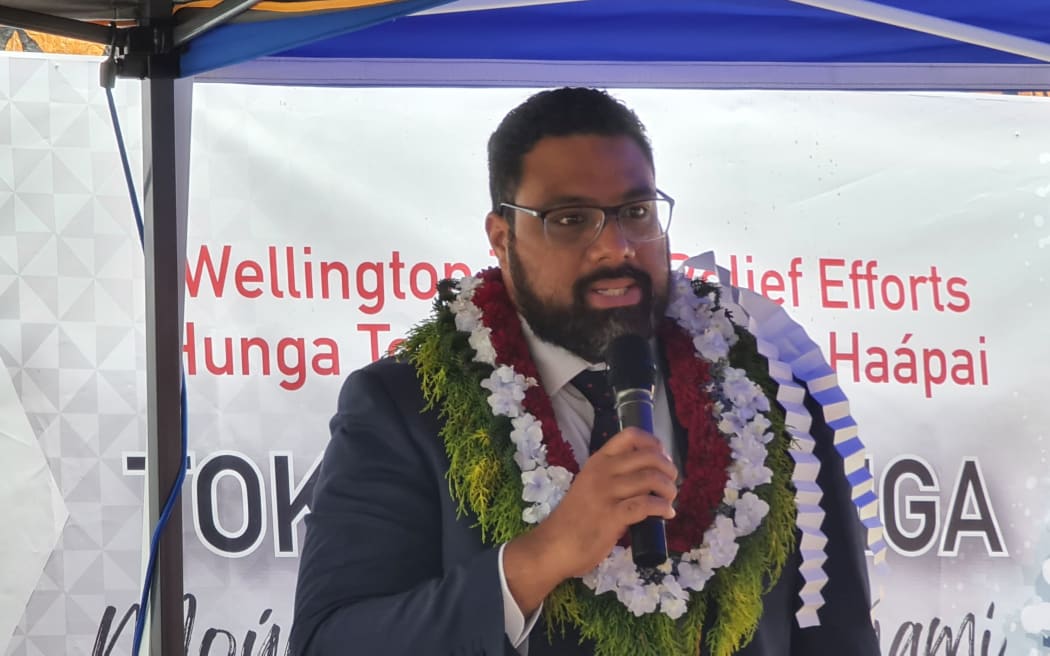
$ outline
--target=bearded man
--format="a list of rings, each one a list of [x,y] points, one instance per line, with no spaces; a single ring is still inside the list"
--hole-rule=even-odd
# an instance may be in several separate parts
[[[484,225],[500,267],[442,286],[433,318],[416,329],[397,358],[383,359],[352,374],[344,385],[316,484],[300,567],[291,645],[294,654],[664,655],[878,655],[870,614],[862,531],[844,471],[818,406],[791,375],[775,379],[755,340],[723,307],[724,290],[671,273],[668,237],[674,201],[657,187],[652,151],[643,126],[633,112],[604,92],[589,89],[560,89],[536,94],[506,116],[489,141],[491,208]],[[603,372],[609,344],[623,335],[639,335],[656,355],[652,431],[611,425]],[[796,497],[800,487],[791,453],[803,405],[821,472],[810,483],[819,486],[822,550],[800,549]],[[653,516],[665,520],[669,558],[655,567],[633,564],[628,528]],[[808,571],[829,575],[815,602]],[[777,401],[778,389],[800,389],[797,404]]]

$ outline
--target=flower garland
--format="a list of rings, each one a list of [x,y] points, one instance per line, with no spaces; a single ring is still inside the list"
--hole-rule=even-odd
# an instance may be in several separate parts
[[[717,616],[706,637],[713,654],[730,654],[749,639],[761,613],[761,594],[777,577],[794,543],[790,461],[781,417],[769,403],[770,392],[751,380],[756,374],[769,388],[770,382],[749,334],[737,331],[710,286],[697,287],[682,274],[675,273],[666,323],[658,331],[670,369],[668,380],[676,417],[689,436],[675,519],[666,524],[671,558],[660,568],[640,571],[633,564],[629,547],[618,546],[594,570],[577,581],[563,583],[544,606],[553,624],[576,623],[584,637],[596,640],[597,654],[638,653],[640,629],[656,654],[697,654],[701,625],[711,601]],[[496,268],[442,287],[435,320],[416,329],[404,349],[419,371],[427,402],[441,405],[446,424],[442,433],[450,458],[450,487],[454,498],[477,515],[483,536],[495,543],[508,541],[547,517],[565,495],[578,468],[571,448],[561,435],[549,400],[541,386],[514,308]]]

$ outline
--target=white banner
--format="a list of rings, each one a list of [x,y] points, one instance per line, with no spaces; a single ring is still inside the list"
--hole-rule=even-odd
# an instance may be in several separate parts
[[[1045,99],[986,94],[626,90],[615,92],[639,113],[653,137],[658,185],[677,200],[671,246],[679,259],[711,249],[739,283],[784,303],[836,367],[870,454],[891,550],[877,615],[884,654],[1050,654],[1050,540],[1047,385],[1050,251],[1050,130]],[[276,654],[285,651],[310,478],[328,438],[327,425],[343,377],[381,354],[427,313],[437,279],[491,265],[482,223],[488,206],[485,143],[501,117],[531,91],[499,89],[341,89],[198,85],[194,91],[186,343],[192,465],[183,495],[190,654]],[[121,622],[137,599],[144,434],[141,258],[94,64],[20,56],[3,62],[13,80],[5,102],[13,126],[29,122],[40,134],[28,142],[21,128],[2,135],[0,205],[0,352],[71,515],[7,648],[9,655],[129,653],[132,630]],[[137,144],[136,87],[119,87],[124,124]]]

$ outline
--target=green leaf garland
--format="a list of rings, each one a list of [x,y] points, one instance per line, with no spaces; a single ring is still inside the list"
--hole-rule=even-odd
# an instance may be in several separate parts
[[[544,611],[549,633],[575,626],[583,638],[595,641],[595,656],[697,656],[703,639],[712,656],[730,656],[751,640],[762,614],[762,596],[775,584],[795,546],[795,492],[791,480],[794,465],[789,453],[792,444],[785,430],[783,411],[773,402],[767,415],[774,438],[767,447],[766,465],[773,471],[772,482],[751,490],[769,505],[768,515],[752,534],[739,539],[739,552],[731,565],[717,569],[702,591],[690,591],[688,611],[676,621],[661,612],[635,616],[611,594],[596,595],[576,578],[563,582],[545,600]],[[440,432],[451,464],[447,475],[450,492],[462,516],[473,515],[485,543],[495,546],[510,541],[528,531],[523,515],[521,472],[514,460],[515,446],[510,442],[511,420],[493,415],[480,382],[492,372],[491,366],[474,361],[467,335],[458,331],[449,304],[455,293],[454,283],[443,281],[432,318],[411,330],[398,355],[415,366],[427,409],[437,408],[444,424]],[[730,352],[730,365],[742,369],[774,400],[777,386],[768,373],[768,365],[751,334],[737,326],[738,340]],[[694,284],[697,295],[706,295],[718,289],[703,283]]]

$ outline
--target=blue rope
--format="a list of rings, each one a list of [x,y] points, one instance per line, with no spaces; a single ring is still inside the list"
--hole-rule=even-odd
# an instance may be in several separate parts
[[[106,87],[106,93],[111,119],[114,127],[116,139],[127,186],[141,246],[144,248],[144,228],[141,210],[138,202],[124,140],[120,126],[112,90]]]

